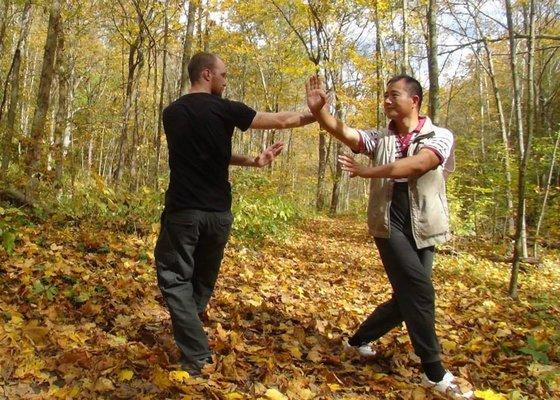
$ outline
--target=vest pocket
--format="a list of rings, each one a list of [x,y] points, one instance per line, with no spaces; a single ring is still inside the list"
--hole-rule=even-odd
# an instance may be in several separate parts
[[[416,227],[418,231],[422,236],[427,237],[443,234],[449,231],[448,214],[445,200],[441,196],[439,193],[434,196],[422,196],[417,204],[417,220],[416,218],[417,225]]]

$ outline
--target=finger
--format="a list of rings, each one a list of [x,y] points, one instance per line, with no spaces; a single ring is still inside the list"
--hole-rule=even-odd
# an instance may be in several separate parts
[[[339,164],[341,165],[343,169],[347,168],[351,166],[351,164],[345,161],[341,160],[339,160]]]
[[[281,144],[281,142],[277,142],[271,145],[265,150],[269,151],[267,150],[273,150],[280,146]]]

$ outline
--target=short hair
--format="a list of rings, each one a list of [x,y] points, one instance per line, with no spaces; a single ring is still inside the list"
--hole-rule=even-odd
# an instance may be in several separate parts
[[[419,98],[419,108],[421,107],[423,98],[423,90],[421,84],[414,78],[406,74],[401,74],[391,78],[386,85],[388,86],[399,81],[404,80],[406,85],[407,92],[411,96],[417,95]]]
[[[189,79],[192,85],[200,79],[201,73],[204,69],[212,69],[215,65],[218,56],[212,53],[204,52],[199,52],[191,57],[188,65],[188,69]]]

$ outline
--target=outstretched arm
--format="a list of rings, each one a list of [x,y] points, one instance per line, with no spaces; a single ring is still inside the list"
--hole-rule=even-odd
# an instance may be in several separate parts
[[[359,150],[360,135],[356,130],[348,126],[330,114],[326,107],[327,101],[327,96],[323,88],[320,77],[313,75],[306,84],[307,103],[310,110],[322,127],[340,141],[345,144],[353,150]]]
[[[431,149],[425,148],[419,151],[416,155],[400,159],[390,163],[374,167],[362,165],[356,161],[353,157],[345,155],[340,155],[338,159],[341,165],[343,170],[349,172],[351,177],[358,176],[366,178],[391,178],[396,179],[408,177],[420,176],[438,166],[441,162],[438,156]]]
[[[316,120],[312,113],[308,111],[304,112],[298,112],[287,111],[283,112],[272,113],[268,112],[257,112],[249,128],[258,129],[284,129],[298,127],[312,123]]]
[[[256,167],[260,168],[265,166],[269,164],[280,154],[283,149],[284,143],[282,142],[277,142],[269,147],[256,157],[241,155],[232,154],[230,162],[230,165],[245,166]]]

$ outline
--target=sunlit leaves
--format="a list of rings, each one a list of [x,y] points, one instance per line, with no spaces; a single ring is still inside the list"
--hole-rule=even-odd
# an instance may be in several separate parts
[[[216,291],[209,308],[207,327],[215,362],[200,379],[179,370],[177,350],[172,337],[169,318],[158,293],[153,266],[153,247],[157,229],[149,229],[143,237],[86,225],[82,228],[49,225],[23,227],[18,231],[22,240],[10,258],[3,252],[0,327],[0,361],[9,399],[28,398],[32,386],[41,388],[41,394],[49,398],[79,397],[84,398],[151,396],[156,398],[291,399],[335,398],[348,399],[382,398],[430,399],[430,393],[415,384],[420,371],[405,329],[395,329],[378,341],[379,356],[367,363],[342,349],[342,341],[391,291],[362,221],[344,218],[335,220],[318,219],[291,230],[283,243],[266,237],[258,247],[237,238],[228,249]],[[521,302],[512,302],[502,290],[508,275],[501,262],[488,260],[484,254],[493,248],[481,243],[466,249],[444,247],[436,259],[434,278],[437,295],[437,327],[447,368],[474,383],[480,398],[501,399],[551,398],[559,392],[557,299],[549,294],[558,290],[557,260],[551,256],[539,270],[526,270]],[[244,192],[251,186],[266,188],[261,182],[238,180]],[[108,247],[106,252],[85,251],[102,245]],[[56,287],[58,292],[49,300],[48,287]]]

